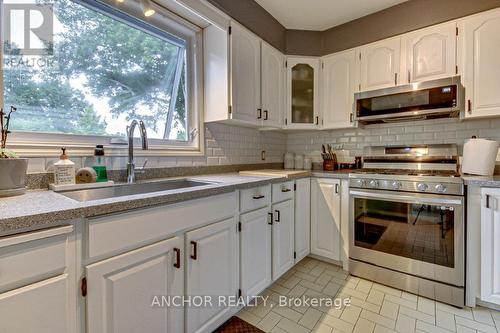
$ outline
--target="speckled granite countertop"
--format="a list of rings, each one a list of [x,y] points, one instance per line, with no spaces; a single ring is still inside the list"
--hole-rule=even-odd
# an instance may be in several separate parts
[[[286,181],[285,177],[241,176],[236,173],[220,174],[185,177],[192,180],[211,182],[212,184],[195,187],[132,195],[92,201],[81,202],[68,198],[60,194],[47,190],[41,190],[29,191],[24,195],[6,198],[0,198],[0,236],[2,236],[49,227],[68,220],[95,216],[140,208],[144,208],[163,204],[167,204],[231,192],[237,189],[249,188],[265,184]],[[149,182],[159,181],[167,179],[156,179]]]
[[[462,178],[464,182],[465,185],[471,186],[492,187],[500,187],[500,175],[492,176],[479,176],[467,175],[463,175]]]

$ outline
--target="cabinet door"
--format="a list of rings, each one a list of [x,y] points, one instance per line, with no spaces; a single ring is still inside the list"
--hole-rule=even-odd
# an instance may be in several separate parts
[[[296,253],[295,263],[306,257],[310,252],[310,202],[310,185],[311,183],[310,178],[305,178],[296,180],[295,203],[295,255]]]
[[[340,261],[340,185],[340,180],[336,179],[313,179],[311,187],[311,253],[335,260]]]
[[[481,216],[481,241],[480,245],[481,267],[481,287],[480,285],[481,300],[500,305],[500,244],[498,240],[500,239],[500,189],[482,189]]]
[[[262,98],[262,113],[263,125],[267,127],[283,127],[284,109],[284,101],[285,103],[284,92],[285,88],[284,55],[275,49],[264,43],[262,43]]]
[[[404,54],[402,57],[402,83],[409,83],[448,77],[456,75],[456,23],[452,22],[411,33],[403,36],[401,44]]]
[[[226,220],[186,233],[186,245],[189,256],[187,260],[186,291],[187,296],[211,296],[214,301],[212,306],[202,307],[186,307],[186,332],[190,333],[197,332],[211,332],[229,318],[232,310],[230,307],[218,306],[217,302],[218,296],[236,296],[238,287],[238,255],[237,224],[235,218]]]
[[[260,109],[260,84],[261,80],[260,75],[260,40],[254,35],[238,24],[233,22],[231,25],[231,85],[232,99],[232,119],[256,125],[260,125],[262,121],[262,112]]]
[[[357,82],[356,75],[356,54],[354,50],[325,57],[322,62],[321,83],[322,91],[322,101],[321,105],[323,122],[322,128],[327,129],[353,127],[354,94]]]
[[[362,47],[360,51],[360,59],[361,89],[362,91],[373,90],[394,86],[399,84],[400,54],[400,37],[396,37]]]
[[[500,80],[500,10],[495,10],[465,19],[462,23],[463,30],[462,58],[463,78],[466,94],[466,117],[477,117],[496,116],[500,115],[500,96],[499,92]]]
[[[289,57],[287,60],[287,104],[287,115],[285,121],[285,125],[290,128],[303,129],[315,129],[320,125],[320,121],[318,112],[319,98],[319,59],[313,58],[299,58]]]
[[[272,206],[273,220],[272,244],[273,252],[273,280],[277,279],[294,265],[294,199],[288,200]]]
[[[271,226],[271,220],[268,215],[270,209],[266,207],[255,211],[241,215],[240,252],[240,286],[244,297],[257,295],[270,284],[272,279],[271,268],[272,243],[271,238],[272,233]]]
[[[87,328],[89,333],[183,332],[183,312],[181,308],[167,305],[161,297],[178,296],[183,295],[184,269],[181,253],[183,243],[181,238],[178,237],[163,241],[87,266],[86,271],[88,288],[87,301]]]
[[[69,301],[69,290],[73,290],[77,286],[68,279],[68,274],[64,274],[57,277],[46,280],[24,287],[0,294],[0,331],[3,333],[18,333],[25,332],[48,333],[64,333],[75,332],[75,325],[71,325],[73,316],[71,312],[76,312],[75,304]]]

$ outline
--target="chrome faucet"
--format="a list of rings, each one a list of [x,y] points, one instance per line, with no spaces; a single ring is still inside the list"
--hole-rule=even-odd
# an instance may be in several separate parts
[[[148,150],[148,145],[146,129],[143,121],[133,120],[130,125],[128,125],[126,129],[128,141],[128,152],[127,175],[127,183],[135,183],[135,176],[136,172],[139,173],[144,173],[145,165],[146,167],[147,159],[142,167],[135,169],[134,158],[134,149],[133,145],[135,128],[139,125],[142,145],[143,150]]]

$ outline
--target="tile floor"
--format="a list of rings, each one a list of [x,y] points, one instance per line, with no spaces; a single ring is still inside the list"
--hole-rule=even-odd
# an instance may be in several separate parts
[[[405,333],[414,332],[438,332],[442,333],[457,332],[467,333],[478,332],[500,332],[500,312],[479,307],[475,309],[468,308],[460,309],[362,279],[350,276],[339,267],[310,258],[305,258],[264,292],[262,296],[270,296],[266,306],[261,302],[258,306],[244,308],[237,316],[266,332],[308,333],[313,332],[321,333],[352,332],[368,333],[397,332]],[[291,297],[327,297],[350,298],[352,304],[339,309],[325,306],[283,307],[278,306],[280,295]]]

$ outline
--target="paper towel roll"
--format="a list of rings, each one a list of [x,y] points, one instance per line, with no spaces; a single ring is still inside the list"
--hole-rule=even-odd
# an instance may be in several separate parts
[[[500,142],[481,139],[470,139],[465,143],[464,147],[462,167],[462,173],[466,173],[471,174],[485,176],[492,176],[494,172],[495,164]]]

